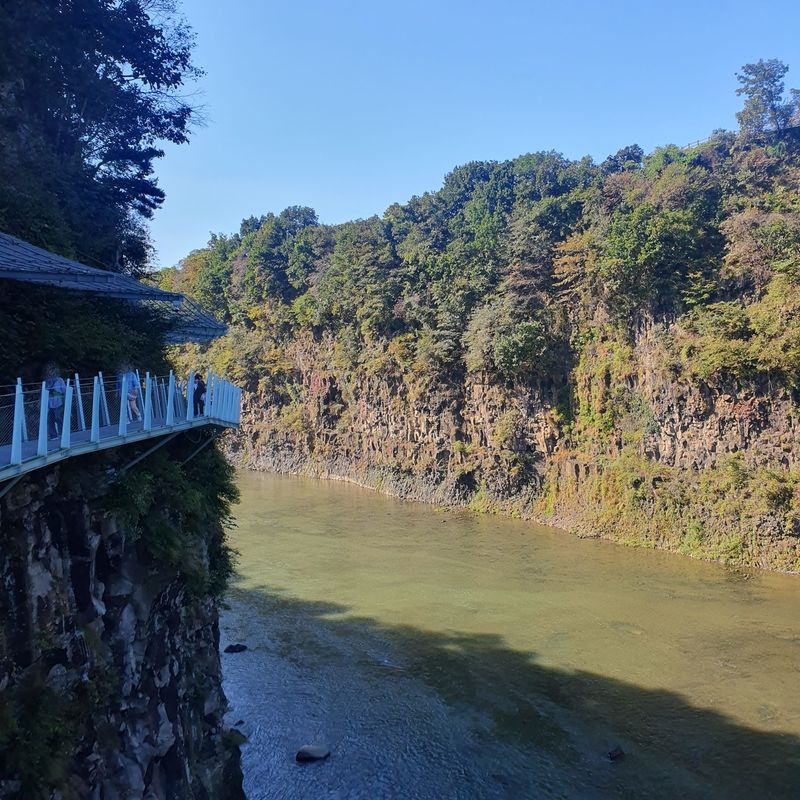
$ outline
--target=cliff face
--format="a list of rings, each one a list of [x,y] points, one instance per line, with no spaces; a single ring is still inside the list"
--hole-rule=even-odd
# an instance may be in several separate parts
[[[31,474],[2,498],[0,517],[0,797],[47,798],[242,798],[237,736],[222,725],[226,702],[221,686],[216,600],[192,591],[177,569],[153,557],[126,515],[109,509],[109,463],[97,460],[89,467],[72,464]],[[199,557],[208,560],[210,532],[192,531]],[[164,512],[141,496],[135,498],[144,514],[156,516]]]
[[[601,325],[562,374],[530,382],[502,381],[483,373],[423,381],[385,360],[371,370],[344,371],[338,367],[330,340],[293,342],[284,352],[291,366],[289,389],[263,377],[248,395],[236,456],[249,467],[348,479],[404,497],[429,502],[470,505],[477,510],[500,511],[563,526],[583,535],[602,536],[631,544],[675,550],[698,557],[785,570],[800,570],[798,467],[800,432],[797,405],[787,390],[765,384],[714,384],[685,376],[664,343],[672,333],[669,327],[647,323],[631,341],[621,341]]]

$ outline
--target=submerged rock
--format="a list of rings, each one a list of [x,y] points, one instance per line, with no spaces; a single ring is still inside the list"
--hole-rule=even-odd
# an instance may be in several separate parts
[[[608,752],[608,757],[611,762],[616,761],[624,758],[625,754],[623,750],[620,746],[616,746]]]
[[[249,648],[245,645],[240,643],[228,645],[224,649],[224,653],[237,653],[245,651]]]
[[[302,763],[324,760],[330,756],[330,751],[326,747],[318,745],[303,745],[298,751],[296,755],[296,761]]]

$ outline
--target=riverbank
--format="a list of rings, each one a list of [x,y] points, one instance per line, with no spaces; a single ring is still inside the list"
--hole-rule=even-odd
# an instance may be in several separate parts
[[[387,353],[371,353],[369,362],[345,367],[335,359],[336,341],[306,337],[282,347],[279,372],[242,376],[246,387],[241,433],[229,448],[236,464],[252,469],[348,480],[401,498],[522,518],[567,529],[583,537],[602,537],[630,546],[666,550],[698,559],[783,572],[800,572],[800,422],[791,392],[769,383],[701,380],[668,369],[671,343],[680,328],[651,322],[638,331],[633,344],[606,327],[597,326],[570,375],[555,379],[536,377],[500,382],[490,374],[425,377],[400,367]]]
[[[696,475],[676,468],[648,467],[630,453],[600,468],[587,457],[559,459],[551,475],[538,490],[529,487],[508,497],[498,498],[482,487],[468,491],[455,480],[438,481],[432,476],[420,476],[390,467],[356,465],[343,458],[323,459],[292,448],[260,448],[243,457],[241,448],[228,452],[233,461],[253,471],[343,482],[399,499],[528,521],[584,538],[604,539],[626,546],[664,551],[698,560],[792,574],[800,573],[800,540],[775,513],[764,512],[764,495],[791,492],[768,468],[748,470],[736,458],[720,468]]]

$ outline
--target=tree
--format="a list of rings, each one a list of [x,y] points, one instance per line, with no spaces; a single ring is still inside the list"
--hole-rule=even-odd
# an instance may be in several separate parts
[[[132,269],[143,266],[149,248],[144,223],[165,198],[153,174],[153,161],[164,153],[157,147],[160,141],[184,143],[198,112],[180,91],[185,82],[200,74],[191,63],[192,32],[175,11],[174,0],[29,0],[0,4],[0,187],[0,227],[9,233],[100,267]]]
[[[641,169],[644,157],[644,151],[639,145],[633,144],[618,150],[616,154],[607,158],[601,165],[601,169],[604,174],[608,174],[626,171],[633,171]]]
[[[754,64],[746,64],[736,76],[741,85],[737,90],[737,95],[746,97],[744,106],[737,116],[741,129],[745,134],[756,135],[769,131],[782,131],[791,124],[798,110],[798,90],[792,90],[788,101],[784,97],[784,79],[789,67],[778,59],[760,60]]]

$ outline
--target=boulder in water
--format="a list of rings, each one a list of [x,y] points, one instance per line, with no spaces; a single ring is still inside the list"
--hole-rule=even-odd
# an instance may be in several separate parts
[[[224,653],[239,653],[247,650],[248,649],[246,645],[240,643],[228,645],[224,649]]]
[[[620,746],[616,746],[608,752],[608,757],[611,762],[616,761],[622,759],[625,755],[624,750]]]
[[[298,751],[296,755],[296,761],[302,763],[324,760],[330,756],[330,751],[326,747],[319,745],[303,745]]]

